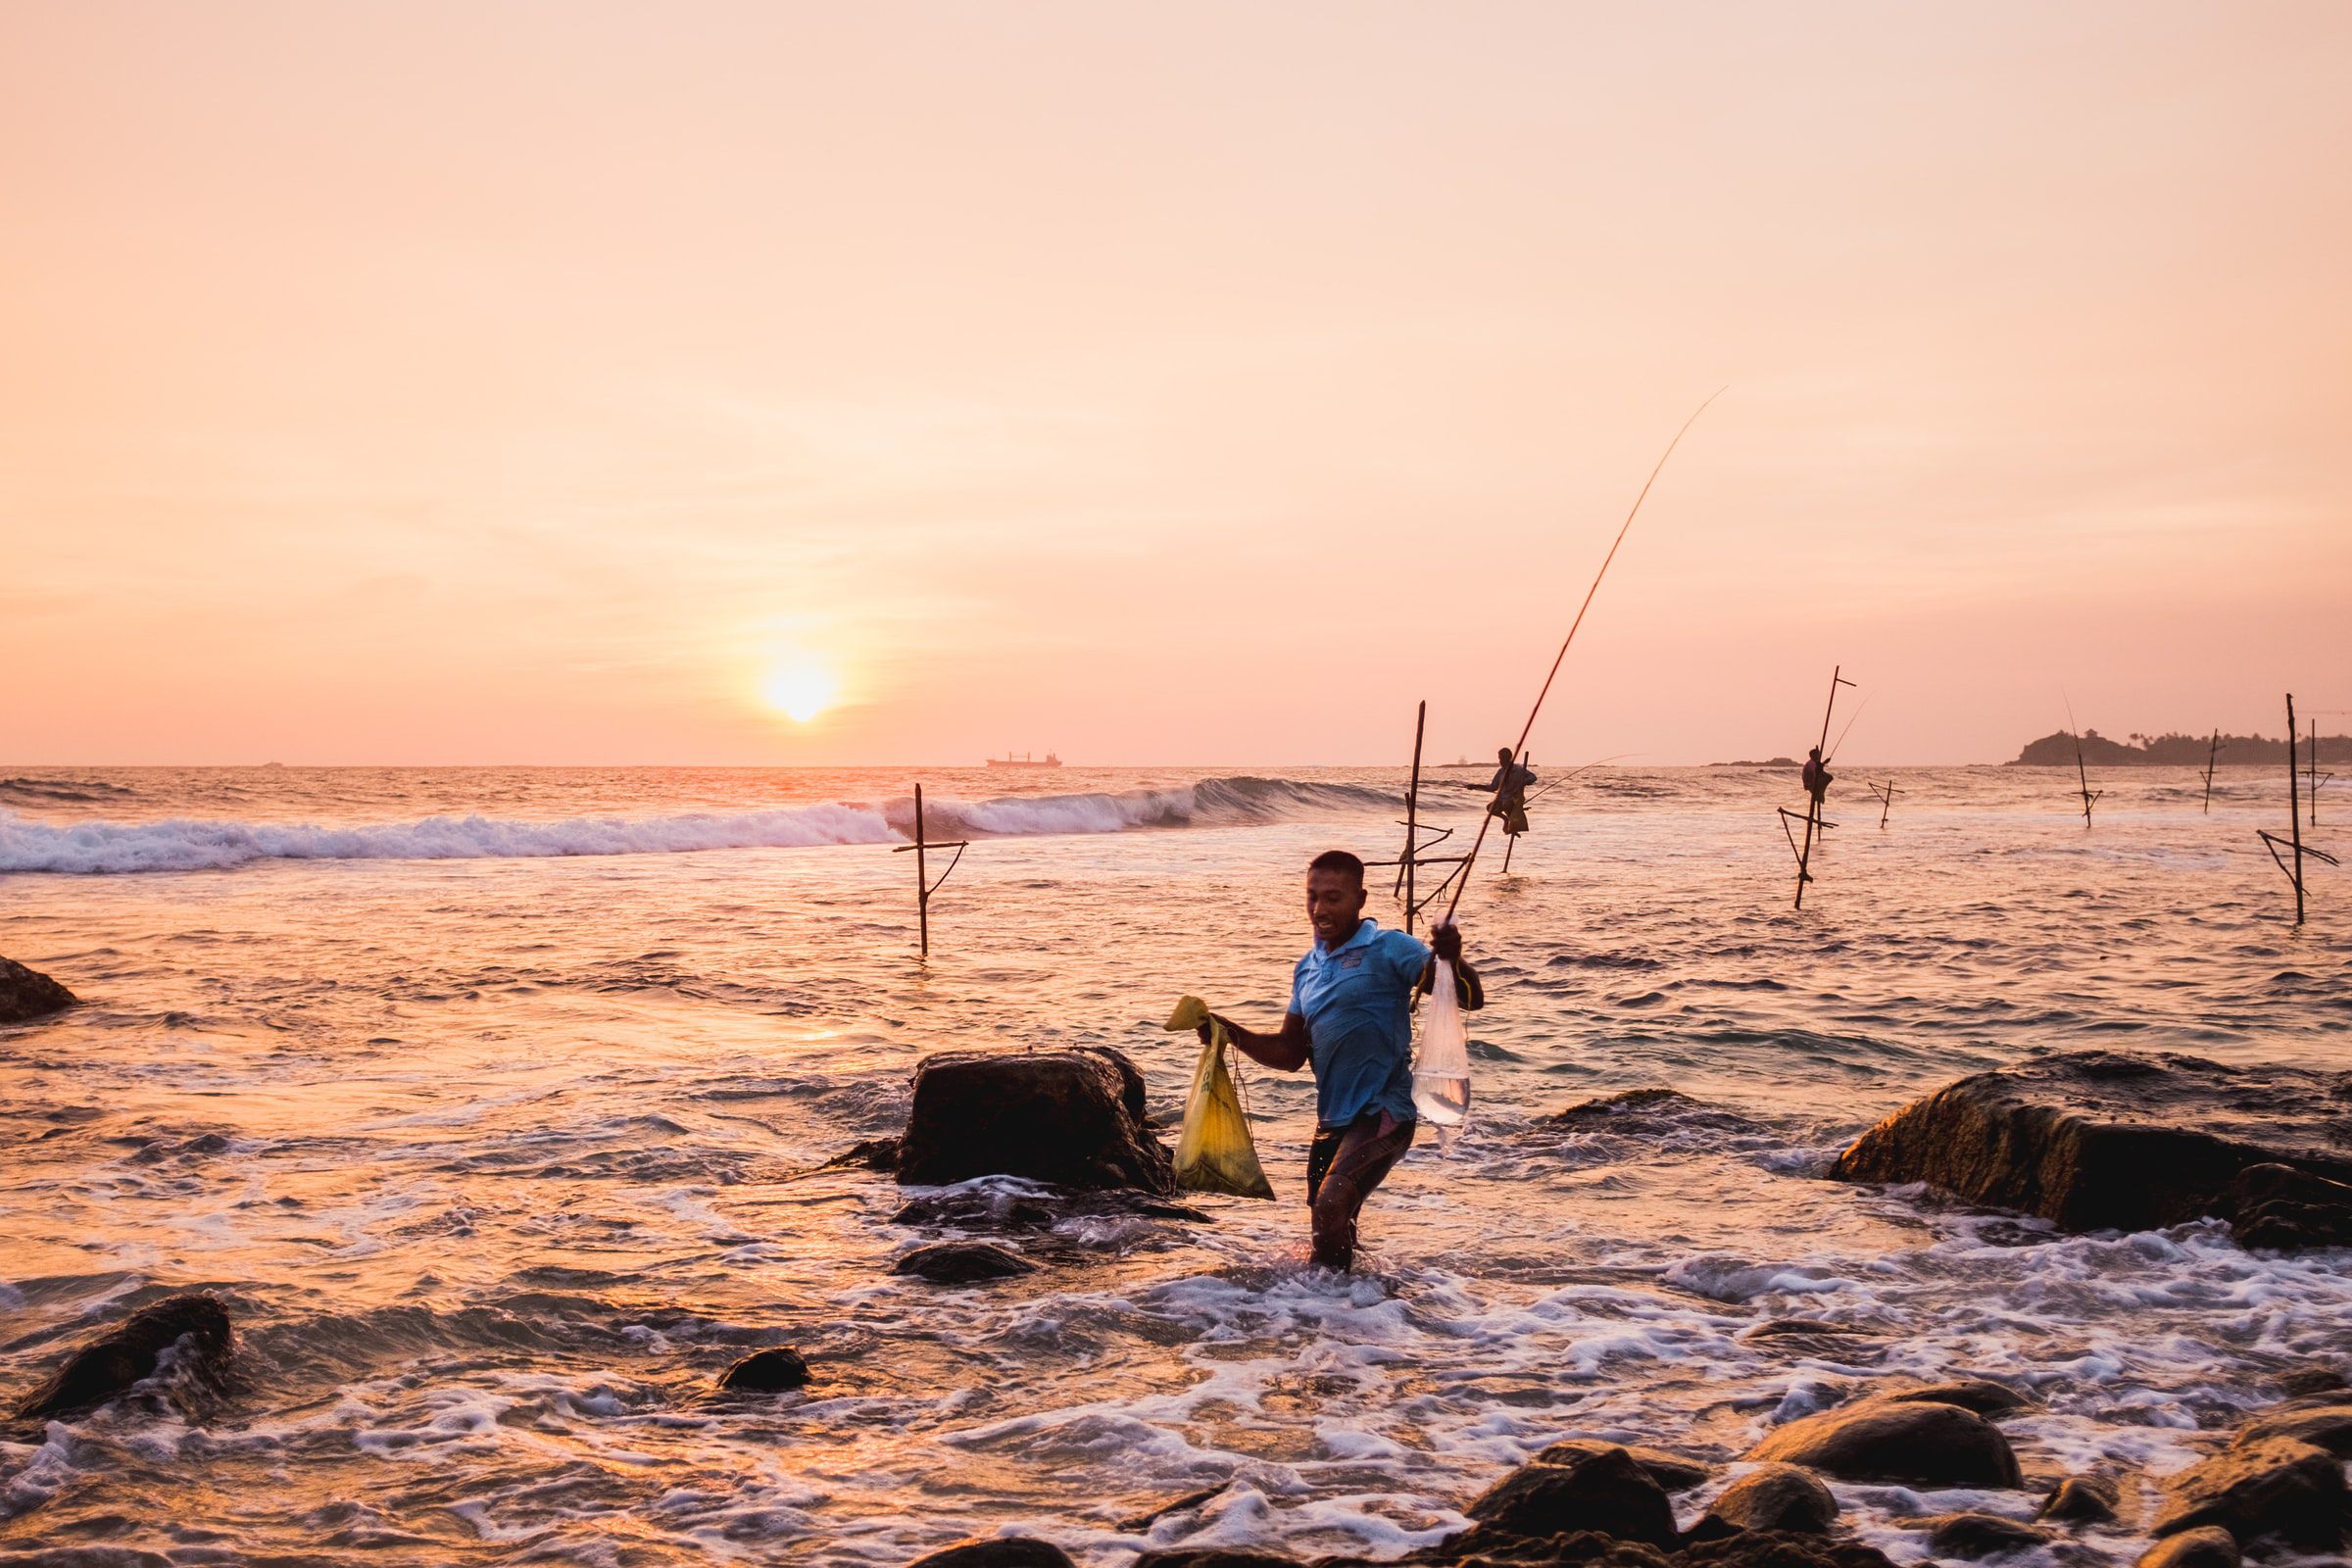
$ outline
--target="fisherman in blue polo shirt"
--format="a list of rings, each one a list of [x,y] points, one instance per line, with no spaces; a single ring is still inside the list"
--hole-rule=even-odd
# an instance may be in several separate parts
[[[1434,951],[1405,932],[1384,929],[1361,913],[1366,898],[1361,859],[1336,849],[1315,858],[1306,876],[1307,911],[1316,942],[1296,966],[1290,1006],[1279,1033],[1263,1035],[1223,1019],[1235,1045],[1264,1065],[1288,1072],[1311,1063],[1317,1087],[1317,1129],[1308,1154],[1307,1179],[1316,1263],[1344,1270],[1351,1265],[1361,1205],[1414,1140],[1417,1122],[1412,1099],[1410,1010],[1413,994],[1431,989],[1439,956],[1452,965],[1465,1008],[1483,1006],[1483,991],[1475,971],[1462,959],[1459,930],[1445,924],[1433,931]]]

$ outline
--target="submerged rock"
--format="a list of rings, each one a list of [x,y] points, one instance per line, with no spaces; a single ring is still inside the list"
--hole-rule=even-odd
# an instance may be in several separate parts
[[[1832,1175],[1849,1181],[1927,1182],[1970,1200],[2028,1211],[2071,1231],[2147,1229],[2228,1212],[2230,1182],[2249,1166],[2275,1162],[2334,1181],[2352,1180],[2342,1127],[2352,1111],[2352,1075],[2271,1066],[2237,1068],[2182,1054],[2089,1051],[1972,1075],[1907,1105],[1865,1133],[1835,1164]]]
[[[1982,1379],[1958,1379],[1941,1382],[1876,1392],[1868,1396],[1873,1401],[1904,1403],[1926,1402],[1955,1405],[1990,1419],[2036,1406],[2034,1397],[2001,1384]]]
[[[1977,1413],[1953,1404],[1868,1399],[1794,1421],[1772,1431],[1745,1456],[1752,1460],[1797,1464],[1847,1480],[1906,1482],[1935,1486],[2019,1487],[2022,1477],[2014,1452],[1998,1429]]]
[[[810,1376],[807,1361],[794,1349],[787,1347],[774,1347],[757,1351],[735,1363],[720,1379],[721,1389],[760,1392],[788,1391],[806,1387]]]
[[[1250,1548],[1218,1547],[1196,1547],[1146,1551],[1135,1559],[1129,1568],[1304,1568],[1302,1559],[1283,1553]],[[1335,1568],[1332,1559],[1317,1559],[1317,1568]],[[1353,1559],[1341,1559],[1343,1564]]]
[[[2053,1539],[2051,1532],[2027,1523],[1992,1514],[1968,1512],[1945,1516],[1934,1521],[1930,1536],[1930,1549],[1941,1555],[1974,1559],[1991,1557],[2047,1545]]]
[[[2242,1547],[2271,1537],[2303,1548],[2333,1548],[2341,1545],[2347,1520],[2347,1494],[2342,1463],[2325,1449],[2284,1437],[2267,1437],[2239,1443],[2165,1481],[2165,1499],[2150,1533],[2161,1537],[2212,1525],[2228,1531]]]
[[[905,1226],[940,1226],[1000,1232],[1046,1230],[1072,1218],[1146,1218],[1209,1223],[1213,1217],[1201,1210],[1146,1193],[1117,1191],[1075,1193],[1057,1190],[989,1191],[984,1187],[967,1187],[911,1198],[891,1215],[890,1223]]]
[[[1857,1542],[1775,1531],[1750,1531],[1690,1544],[1674,1560],[1685,1568],[1897,1568],[1882,1551]]]
[[[886,1137],[859,1141],[843,1152],[825,1161],[816,1169],[862,1169],[887,1172],[895,1167],[899,1152],[900,1139]]]
[[[2240,1568],[2242,1557],[2236,1542],[2228,1531],[2215,1527],[2202,1527],[2176,1535],[2160,1542],[2137,1559],[2136,1568]]]
[[[1039,1265],[1002,1248],[979,1242],[948,1242],[917,1248],[898,1259],[891,1270],[894,1275],[918,1277],[934,1284],[966,1284],[996,1280],[1036,1272]]]
[[[78,999],[66,987],[50,977],[5,957],[0,957],[0,1024],[9,1024],[40,1018],[76,1004]]]
[[[973,1539],[957,1543],[915,1560],[906,1568],[1077,1568],[1072,1559],[1058,1547],[1037,1539],[1016,1538]]]
[[[946,1185],[987,1175],[1010,1175],[1081,1190],[1130,1188],[1167,1196],[1174,1191],[1171,1155],[1145,1125],[1144,1085],[1140,1073],[1122,1054],[1102,1047],[1031,1054],[953,1053],[926,1057],[916,1068],[908,1125],[898,1149],[895,1169],[901,1184]]]
[[[231,1321],[223,1304],[210,1294],[181,1294],[141,1308],[110,1332],[75,1350],[50,1379],[17,1405],[16,1415],[28,1418],[68,1413],[108,1400],[155,1374],[164,1352],[175,1349],[182,1363],[204,1380],[218,1382],[232,1347]]]
[[[1606,1447],[1597,1452],[1572,1456],[1561,1462],[1527,1464],[1492,1486],[1464,1510],[1476,1523],[1473,1530],[1448,1542],[1481,1552],[1496,1537],[1544,1538],[1586,1531],[1669,1550],[1678,1543],[1672,1508],[1661,1487],[1621,1447]]]
[[[1608,1449],[1622,1449],[1660,1489],[1668,1493],[1686,1491],[1703,1484],[1715,1471],[1711,1465],[1658,1449],[1635,1445],[1623,1445],[1592,1438],[1572,1438],[1553,1443],[1536,1456],[1533,1462],[1541,1464],[1574,1464]]]
[[[1667,1088],[1642,1088],[1579,1102],[1547,1118],[1549,1125],[1576,1132],[1605,1131],[1630,1135],[1646,1135],[1679,1128],[1730,1132],[1753,1131],[1757,1125],[1748,1118]]]
[[[2105,1478],[2090,1476],[2067,1477],[2045,1497],[2036,1514],[2038,1519],[2070,1523],[2101,1523],[2115,1520],[2119,1514],[2120,1494],[2116,1486]]]
[[[1141,1535],[1161,1519],[1170,1515],[1195,1509],[1212,1500],[1226,1492],[1232,1483],[1226,1482],[1170,1498],[1144,1511],[1119,1520],[1116,1527],[1122,1534]]]
[[[1736,1531],[1783,1531],[1804,1535],[1826,1534],[1839,1515],[1839,1507],[1831,1491],[1809,1472],[1789,1464],[1766,1463],[1740,1478],[1715,1498],[1692,1532],[1709,1538]]]
[[[2230,1220],[2234,1235],[2242,1247],[2280,1250],[2352,1245],[2352,1185],[2282,1163],[2260,1163],[2237,1172],[2224,1192],[2217,1209]]]

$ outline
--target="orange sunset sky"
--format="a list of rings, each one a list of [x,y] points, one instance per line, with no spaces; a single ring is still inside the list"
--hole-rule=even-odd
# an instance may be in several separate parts
[[[1835,662],[1871,694],[1847,756],[1881,762],[2000,760],[2076,713],[2103,731],[2278,727],[2281,690],[2320,710],[2352,706],[2352,6],[2337,4],[1076,4],[4,3],[0,12],[0,760],[11,762],[971,762],[1009,744],[1087,762],[1401,762],[1416,698],[1430,698],[1433,753],[1483,752],[1511,737],[1617,522],[1667,437],[1708,391],[1731,388],[1685,440],[1602,591],[1533,744],[1538,759],[1684,762],[1802,751]]]

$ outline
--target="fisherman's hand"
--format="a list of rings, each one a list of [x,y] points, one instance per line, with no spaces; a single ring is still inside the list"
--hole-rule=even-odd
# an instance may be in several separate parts
[[[1195,1027],[1197,1035],[1203,1046],[1210,1043],[1212,1036],[1212,1025],[1219,1023],[1225,1024],[1229,1034],[1233,1031],[1231,1024],[1219,1015],[1211,1013],[1205,1021]]]
[[[1456,963],[1461,959],[1462,942],[1458,927],[1447,921],[1433,928],[1431,946],[1436,956],[1449,963]]]

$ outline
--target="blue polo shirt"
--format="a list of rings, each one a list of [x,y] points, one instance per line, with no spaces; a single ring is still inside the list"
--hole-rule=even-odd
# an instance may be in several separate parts
[[[1410,1007],[1414,988],[1431,956],[1430,949],[1407,933],[1383,929],[1367,917],[1345,943],[1327,952],[1318,941],[1297,963],[1290,1009],[1303,1017],[1309,1030],[1311,1065],[1316,1079],[1318,1123],[1325,1128],[1345,1128],[1368,1110],[1389,1111],[1400,1121],[1412,1121]]]

